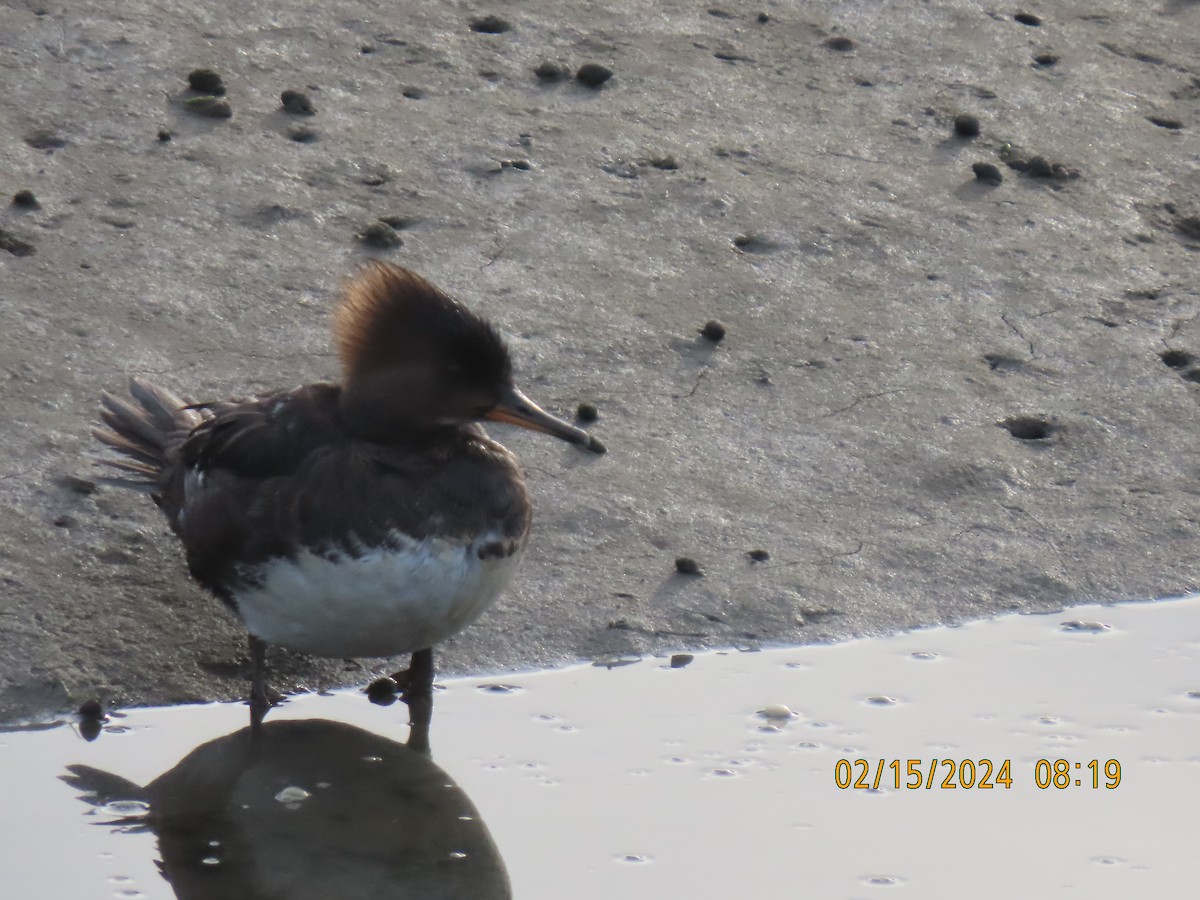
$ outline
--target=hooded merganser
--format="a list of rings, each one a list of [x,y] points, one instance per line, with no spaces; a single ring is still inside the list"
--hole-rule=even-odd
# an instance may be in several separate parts
[[[192,404],[148,381],[131,380],[132,403],[105,392],[96,437],[125,458],[103,460],[123,473],[107,481],[150,493],[183,545],[192,577],[239,614],[249,633],[253,676],[250,703],[253,721],[260,722],[272,702],[265,680],[265,648],[271,644],[323,657],[412,655],[411,668],[395,676],[414,723],[427,726],[432,709],[433,645],[460,631],[492,604],[513,576],[531,528],[531,507],[516,458],[476,423],[486,419],[528,427],[601,454],[605,448],[595,438],[543,411],[513,386],[510,353],[493,327],[419,276],[395,265],[373,262],[347,284],[335,316],[334,335],[344,374],[343,384],[316,383],[251,399]]]

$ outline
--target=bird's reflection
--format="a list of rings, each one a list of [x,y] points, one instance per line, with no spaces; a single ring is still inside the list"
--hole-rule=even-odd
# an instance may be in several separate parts
[[[426,753],[355,727],[323,719],[267,722],[256,732],[249,727],[198,747],[172,769],[144,787],[98,769],[75,764],[62,779],[84,792],[82,799],[97,806],[140,800],[148,810],[142,816],[116,818],[110,825],[152,830],[158,836],[161,872],[179,897],[188,900],[280,900],[381,898],[511,898],[508,878],[497,848],[469,798]]]

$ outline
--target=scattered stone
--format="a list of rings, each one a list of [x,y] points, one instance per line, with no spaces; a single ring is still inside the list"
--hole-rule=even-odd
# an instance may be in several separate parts
[[[361,177],[360,182],[366,186],[375,187],[381,186],[388,181],[388,175],[380,173],[371,173]]]
[[[770,560],[770,555],[768,551],[764,549],[753,549],[747,552],[747,556],[754,562],[764,562]]]
[[[384,249],[391,249],[401,246],[403,242],[400,236],[393,227],[385,222],[378,221],[371,224],[358,235],[360,241],[369,246]]]
[[[318,133],[314,128],[307,126],[301,125],[299,126],[292,126],[287,129],[287,135],[293,141],[301,143],[311,143],[318,140]]]
[[[530,171],[533,167],[532,163],[526,159],[516,158],[514,159],[507,159],[499,161],[501,169],[515,169],[521,171]]]
[[[575,76],[578,81],[590,88],[597,89],[612,77],[613,71],[605,66],[595,63],[586,63],[578,69]]]
[[[1038,15],[1023,11],[1018,11],[1014,16],[1015,21],[1031,27],[1037,27],[1042,24],[1042,20]]]
[[[703,575],[696,559],[689,557],[678,557],[675,561],[675,565],[676,571],[680,574],[695,576]]]
[[[398,690],[396,682],[390,677],[381,677],[370,683],[365,689],[367,697],[371,703],[382,706],[388,706],[396,702]]]
[[[987,184],[998,185],[1002,183],[1003,179],[1000,169],[994,164],[983,162],[977,162],[972,165],[973,172],[977,181]]]
[[[40,128],[29,133],[25,138],[26,144],[35,149],[51,151],[59,149],[65,146],[67,141],[52,129]]]
[[[543,61],[533,70],[538,79],[548,82],[556,82],[564,79],[569,76],[569,69],[564,65],[560,63],[549,61]]]
[[[41,207],[32,191],[28,189],[21,189],[14,194],[11,201],[14,206],[31,209]]]
[[[421,100],[426,96],[425,91],[416,87],[407,87],[402,90],[402,96],[407,99],[416,100]]]
[[[0,228],[0,249],[9,253],[15,256],[22,257],[32,255],[35,251],[34,245],[17,237],[12,233]]]
[[[1159,127],[1172,130],[1182,130],[1183,124],[1180,120],[1176,119],[1158,116],[1148,116],[1146,120]]]
[[[221,76],[213,70],[206,68],[199,68],[190,72],[187,77],[188,82],[191,89],[200,93],[218,97],[226,94],[226,87]]]
[[[1030,177],[1041,178],[1049,178],[1054,176],[1054,167],[1047,159],[1041,156],[1033,156],[1028,162],[1026,172]]]
[[[232,117],[232,110],[229,103],[212,95],[204,95],[190,98],[184,101],[184,107],[192,113],[209,118],[228,119]]]
[[[695,658],[693,654],[683,653],[673,654],[670,658],[670,667],[674,669],[683,668],[687,666],[693,662]]]
[[[373,45],[365,44],[360,46],[360,53],[363,55],[368,55],[372,54],[377,51]]]
[[[587,402],[583,402],[578,405],[576,413],[577,420],[584,422],[594,422],[598,420],[599,416],[598,409],[595,404]]]
[[[717,320],[708,320],[699,332],[702,337],[714,343],[718,343],[723,340],[727,333],[724,325]]]
[[[311,116],[317,111],[308,95],[300,91],[292,90],[284,90],[280,96],[282,108],[289,114]]]
[[[1188,238],[1194,240],[1200,240],[1200,216],[1180,217],[1175,224],[1176,229],[1179,233]]]
[[[1180,349],[1170,349],[1160,354],[1160,358],[1165,365],[1170,368],[1177,369],[1185,368],[1194,362],[1195,358],[1192,354]]]
[[[761,12],[756,16],[756,21],[761,24],[765,24],[770,21],[770,15],[765,12]]]
[[[506,20],[494,15],[480,17],[470,20],[470,30],[477,33],[494,34],[499,34],[504,33],[510,30],[512,26]]]
[[[1055,65],[1060,61],[1060,57],[1051,53],[1043,53],[1034,56],[1034,62],[1037,66],[1045,68],[1051,67]]]
[[[386,215],[379,217],[379,221],[383,222],[391,226],[398,231],[412,226],[417,221],[416,218],[399,215]]]
[[[172,131],[164,127],[157,130],[157,140],[162,143],[170,142],[174,136]]]
[[[679,166],[673,156],[667,155],[667,156],[651,158],[648,161],[651,166],[657,169],[665,171],[673,171],[678,170]]]
[[[851,51],[855,48],[855,44],[853,40],[847,37],[838,35],[827,39],[823,44],[829,49],[840,52],[847,52]]]
[[[978,136],[981,132],[981,128],[979,119],[973,115],[965,114],[958,114],[954,120],[954,129],[956,134],[961,137],[968,138],[973,138]]]
[[[68,473],[64,473],[54,479],[56,485],[74,493],[83,496],[89,496],[97,492],[98,486],[95,481]]]
[[[998,424],[1009,432],[1015,438],[1028,441],[1048,439],[1057,428],[1046,418],[1038,416],[1016,416],[1003,420]]]

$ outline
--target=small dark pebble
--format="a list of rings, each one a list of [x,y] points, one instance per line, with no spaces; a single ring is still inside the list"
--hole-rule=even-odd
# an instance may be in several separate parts
[[[594,422],[598,420],[599,416],[598,409],[595,404],[584,402],[578,405],[576,413],[577,419],[582,422]]]
[[[226,92],[226,88],[220,75],[213,70],[205,68],[192,70],[187,77],[189,87],[198,92],[215,96],[223,96]]]
[[[994,164],[983,162],[977,162],[972,165],[973,172],[977,181],[987,184],[997,185],[1002,183],[1003,177],[1000,169]]]
[[[1034,58],[1034,63],[1040,67],[1051,67],[1055,65],[1060,61],[1060,57],[1051,53],[1038,54]]]
[[[578,81],[591,88],[598,88],[612,77],[613,71],[605,66],[595,63],[586,63],[578,69],[575,76]]]
[[[648,160],[651,166],[657,169],[665,171],[673,171],[678,170],[679,166],[676,160],[672,155],[652,158]]]
[[[770,559],[770,555],[768,551],[764,549],[753,549],[747,552],[747,556],[753,561],[758,562],[764,562]]]
[[[500,166],[502,169],[509,168],[521,171],[529,171],[533,168],[532,164],[529,160],[517,158],[515,159],[500,160]]]
[[[157,140],[163,143],[170,142],[174,136],[172,131],[166,128],[160,128],[157,132]]]
[[[368,55],[372,54],[377,51],[373,45],[365,44],[360,46],[360,53],[363,55]]]
[[[761,12],[756,16],[756,21],[761,24],[764,24],[770,21],[770,15],[765,12]]]
[[[52,523],[55,527],[64,528],[69,528],[74,526],[77,524],[77,520],[73,517],[68,515],[60,515],[55,518]]]
[[[370,683],[365,690],[367,697],[371,703],[382,706],[392,705],[396,700],[398,691],[396,682],[391,677],[382,677]]]
[[[1005,160],[1006,165],[1011,169],[1021,172],[1026,172],[1029,168],[1029,162],[1022,158],[1011,158]]]
[[[359,236],[360,240],[369,246],[384,249],[391,249],[402,245],[403,241],[394,228],[385,222],[378,221],[368,226]]]
[[[720,322],[716,320],[709,320],[704,325],[699,332],[702,337],[714,343],[718,343],[723,340],[727,333],[724,325]]]
[[[28,208],[38,208],[39,204],[35,196],[31,190],[23,189],[16,192],[12,198],[12,204],[19,207]]]
[[[675,561],[675,568],[678,573],[686,575],[701,575],[702,573],[698,563],[694,558],[688,557],[678,557]]]
[[[1171,349],[1159,354],[1163,363],[1170,368],[1180,369],[1185,368],[1190,365],[1195,361],[1195,357],[1186,351],[1178,349]]]
[[[198,115],[212,118],[227,119],[232,118],[232,110],[229,103],[212,95],[204,95],[187,99],[184,104],[185,108]]]
[[[377,187],[386,183],[388,179],[386,175],[377,173],[371,173],[373,174],[364,175],[360,180],[362,184],[373,187]]]
[[[97,491],[98,487],[97,483],[93,480],[67,473],[55,477],[55,483],[59,486],[76,494],[83,496],[89,496],[93,494]]]
[[[1158,116],[1148,116],[1146,120],[1159,127],[1172,130],[1182,130],[1183,124],[1180,120]]]
[[[299,125],[301,126],[292,126],[288,128],[287,133],[288,137],[293,141],[301,143],[311,143],[318,140],[318,133],[315,129],[308,126]]]
[[[1200,240],[1200,216],[1190,216],[1178,219],[1175,224],[1177,231],[1186,237],[1195,240]]]
[[[1014,16],[1014,20],[1022,24],[1033,27],[1037,27],[1042,24],[1042,20],[1038,15],[1023,11],[1019,11]]]
[[[551,61],[543,61],[534,70],[534,74],[541,80],[549,82],[554,82],[562,80],[569,76],[569,71],[565,65]]]
[[[383,222],[393,227],[394,229],[399,230],[412,226],[416,220],[411,217],[399,215],[385,215],[379,217],[379,221]]]
[[[670,658],[670,667],[675,669],[686,667],[694,661],[694,655],[686,653],[673,654]]]
[[[853,40],[844,36],[835,36],[827,39],[823,44],[829,49],[840,52],[847,52],[851,51],[855,48],[855,44]]]
[[[98,699],[91,699],[84,702],[79,708],[78,713],[82,718],[89,719],[103,719],[105,715],[103,707],[101,703]]]
[[[35,149],[52,151],[66,146],[67,141],[52,129],[40,128],[34,130],[25,137],[26,144]]]
[[[1030,177],[1041,178],[1047,178],[1054,177],[1055,172],[1054,167],[1047,159],[1041,156],[1033,156],[1028,162],[1026,172]]]
[[[506,20],[494,15],[488,15],[470,20],[470,30],[477,33],[494,34],[500,34],[509,31],[512,27]]]
[[[23,240],[12,233],[0,228],[0,249],[9,253],[15,256],[22,257],[32,255],[36,249],[33,244]]]
[[[954,120],[954,131],[958,136],[966,138],[972,138],[977,136],[981,133],[981,129],[979,119],[973,115],[965,114],[958,114]]]
[[[426,95],[424,90],[414,87],[407,87],[402,90],[402,96],[407,99],[418,100],[423,99]]]
[[[284,90],[280,97],[282,108],[287,112],[294,115],[311,115],[315,114],[315,108],[310,98],[304,92],[293,90]]]
[[[1048,439],[1058,428],[1051,422],[1042,417],[1023,415],[1010,418],[997,423],[1006,430],[1015,438],[1030,441]]]

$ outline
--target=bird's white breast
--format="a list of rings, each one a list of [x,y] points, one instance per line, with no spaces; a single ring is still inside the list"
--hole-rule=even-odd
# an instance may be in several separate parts
[[[469,541],[432,537],[420,541],[393,532],[388,546],[367,548],[353,554],[338,552],[318,554],[305,549],[292,557],[272,559],[246,572],[253,586],[238,591],[233,598],[250,633],[267,642],[321,657],[393,656],[430,647],[463,629],[491,605],[513,578],[523,549],[519,545],[511,555],[495,555],[484,549],[505,542],[496,535],[483,535]]]

